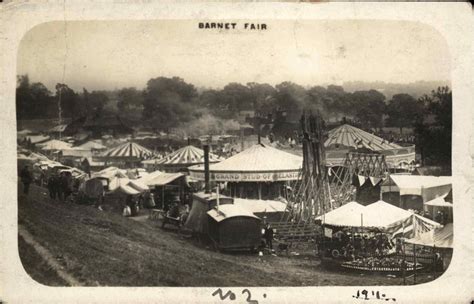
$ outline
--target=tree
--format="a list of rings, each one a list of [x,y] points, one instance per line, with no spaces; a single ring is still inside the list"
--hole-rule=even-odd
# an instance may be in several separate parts
[[[28,75],[22,75],[17,77],[16,101],[17,109],[17,118],[21,119],[43,118],[51,115],[49,112],[52,100],[50,91],[41,83],[30,83]]]
[[[274,97],[276,93],[276,89],[272,86],[268,84],[263,84],[252,82],[246,84],[250,91],[250,96],[253,107],[258,114],[265,115],[272,114],[274,109],[275,98]]]
[[[60,100],[60,106],[58,106],[58,116],[60,111],[62,117],[69,117],[75,119],[77,115],[82,111],[78,102],[78,95],[70,88],[65,84],[59,83],[55,85],[56,91],[55,100],[58,104]]]
[[[355,117],[359,123],[366,125],[370,128],[378,128],[382,127],[383,123],[383,115],[385,112],[386,106],[384,102],[385,96],[381,93],[375,90],[371,90],[367,91],[357,91],[351,94],[351,102],[352,100],[351,108]]]
[[[415,119],[422,111],[422,105],[414,98],[410,95],[406,94],[395,94],[389,102],[387,106],[387,113],[388,117],[387,124],[390,126],[398,127],[400,130],[401,135],[404,127],[412,127],[415,121]]]
[[[120,111],[129,111],[141,109],[143,105],[143,92],[138,90],[135,88],[124,88],[118,91],[118,101],[117,106]]]
[[[183,79],[176,77],[171,78],[159,77],[149,80],[143,94],[143,118],[148,120],[155,129],[162,129],[166,130],[170,128],[178,126],[182,122],[189,121],[193,116],[193,109],[192,101],[196,98],[197,94],[195,87],[191,84],[186,83]]]

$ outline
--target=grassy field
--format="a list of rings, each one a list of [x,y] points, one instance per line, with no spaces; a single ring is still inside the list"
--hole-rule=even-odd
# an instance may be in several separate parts
[[[141,221],[124,218],[119,214],[108,210],[100,211],[89,206],[62,203],[49,201],[44,189],[33,186],[28,197],[19,195],[19,224],[26,228],[36,241],[48,250],[67,273],[85,286],[276,286],[363,285],[401,285],[403,279],[379,275],[365,275],[335,272],[324,269],[317,258],[313,256],[277,256],[267,255],[260,257],[254,254],[226,254],[214,251],[192,239],[180,236],[176,232],[159,228],[159,223],[145,219]],[[20,256],[26,271],[36,280],[45,285],[65,285],[30,246],[20,240]],[[430,280],[429,276],[421,276],[418,282]]]

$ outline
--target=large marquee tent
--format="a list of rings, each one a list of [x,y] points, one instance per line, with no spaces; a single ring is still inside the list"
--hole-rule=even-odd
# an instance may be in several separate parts
[[[215,164],[211,164],[209,167],[211,181],[220,182],[224,182],[227,186],[224,193],[232,197],[236,197],[252,199],[274,199],[282,195],[285,190],[284,184],[293,181],[300,179],[300,171],[302,167],[303,157],[285,152],[264,144],[257,144],[227,159]],[[201,165],[189,167],[190,176],[197,180],[204,180],[204,167]]]
[[[385,155],[385,160],[389,168],[394,169],[406,169],[415,164],[415,146],[404,147],[357,128],[347,124],[344,124],[328,132],[328,138],[324,144],[326,148],[326,161],[328,166],[343,166],[347,152],[358,149],[364,149]]]
[[[299,174],[302,167],[303,157],[285,152],[264,144],[257,144],[217,164],[210,165],[210,170],[211,180],[222,182],[268,182],[298,180]],[[204,166],[194,166],[189,168],[192,177],[202,180],[204,179]]]

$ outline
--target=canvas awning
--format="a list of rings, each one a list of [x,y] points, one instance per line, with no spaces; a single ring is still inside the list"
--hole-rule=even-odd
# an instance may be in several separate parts
[[[448,176],[429,176],[407,175],[392,175],[382,184],[381,189],[382,193],[389,192],[398,192],[402,195],[415,195],[422,196],[425,202],[433,199],[437,197],[446,196],[452,188],[452,178]]]
[[[444,198],[443,197],[439,197],[424,203],[424,205],[428,206],[439,207],[444,207],[453,208],[453,204],[449,202],[446,202]]]
[[[408,243],[419,245],[434,247],[443,248],[453,248],[453,224],[449,223],[443,227],[432,230],[421,234],[414,238],[405,241]]]
[[[268,182],[297,180],[300,176],[300,170],[302,166],[303,158],[299,156],[262,144],[257,144],[227,159],[215,164],[210,165],[210,174],[212,180],[222,182]],[[204,166],[193,166],[189,168],[191,176],[199,180],[204,180]]]

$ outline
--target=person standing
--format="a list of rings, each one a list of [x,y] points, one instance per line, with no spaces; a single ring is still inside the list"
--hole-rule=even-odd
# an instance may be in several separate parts
[[[20,175],[20,177],[23,184],[23,193],[26,195],[28,195],[29,191],[29,187],[31,183],[32,179],[32,175],[27,165],[21,170]]]
[[[266,242],[266,244],[271,251],[273,250],[273,246],[272,243],[274,234],[272,229],[269,223],[267,223],[265,229],[264,237]]]

